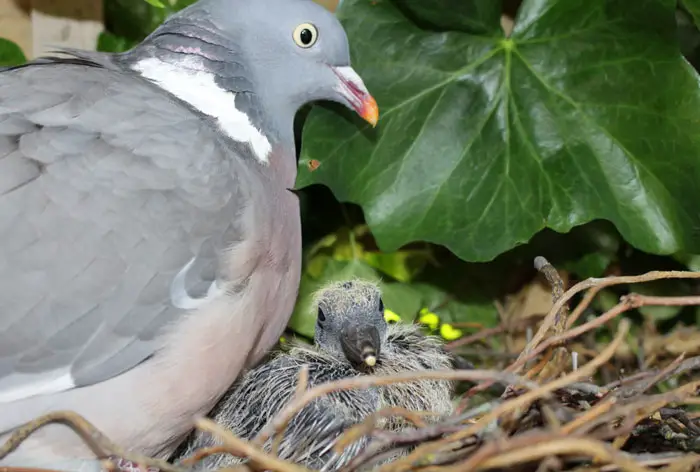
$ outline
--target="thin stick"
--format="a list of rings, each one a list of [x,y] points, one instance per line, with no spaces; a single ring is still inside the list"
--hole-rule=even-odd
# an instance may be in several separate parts
[[[135,453],[129,453],[113,443],[93,425],[80,415],[72,411],[56,411],[37,418],[18,427],[11,436],[0,449],[0,460],[18,448],[21,443],[37,430],[49,424],[59,423],[67,426],[82,438],[98,459],[106,459],[113,456],[144,466],[158,468],[162,472],[186,472],[181,468],[173,465],[164,460],[151,458]]]
[[[687,278],[692,279],[700,278],[700,272],[682,271],[652,271],[650,272],[636,276],[623,276],[600,278],[590,278],[578,283],[565,292],[563,296],[555,303],[548,314],[542,322],[539,329],[521,353],[520,358],[526,358],[540,343],[553,323],[556,316],[564,305],[567,302],[576,294],[588,288],[595,287],[599,290],[606,287],[623,284],[630,284],[647,282],[662,279],[683,279]]]
[[[465,336],[445,344],[445,348],[450,351],[454,350],[459,347],[467,345],[479,340],[499,334],[503,333],[507,328],[503,325],[499,325],[499,326],[491,328],[484,329],[477,332],[468,336]]]
[[[246,457],[255,465],[271,471],[286,472],[312,472],[308,468],[282,460],[272,455],[266,453],[254,445],[235,436],[229,431],[206,418],[200,418],[196,420],[196,427],[201,430],[208,432],[214,436],[219,438],[228,448],[228,452],[232,452],[241,457]]]
[[[612,397],[598,403],[593,407],[575,418],[560,429],[560,434],[564,436],[570,434],[578,428],[588,423],[594,419],[610,410],[616,403],[618,399]]]
[[[229,452],[229,448],[225,446],[214,446],[212,447],[205,447],[201,448],[196,451],[190,456],[183,459],[179,461],[179,464],[189,467],[206,458],[214,454],[227,453]]]
[[[356,389],[366,389],[370,387],[423,380],[465,380],[476,381],[491,380],[505,384],[518,384],[530,388],[538,388],[537,384],[512,374],[498,371],[484,370],[434,370],[432,371],[412,371],[386,376],[364,376],[348,378],[319,385],[308,390],[299,398],[291,402],[272,420],[265,426],[255,439],[256,443],[263,443],[283,425],[290,421],[292,417],[306,405],[318,397],[332,392]]]
[[[480,470],[506,467],[546,457],[551,455],[582,454],[597,460],[613,463],[625,472],[650,472],[649,468],[640,465],[627,455],[615,450],[604,442],[580,437],[573,438],[562,438],[554,439],[534,445],[530,445],[513,451],[503,453],[486,460],[474,469],[463,469],[467,470]]]
[[[633,308],[632,300],[628,297],[623,297],[622,301],[602,315],[593,319],[586,323],[556,336],[552,336],[539,345],[527,356],[519,356],[516,361],[506,368],[505,371],[510,372],[518,371],[526,362],[535,357],[545,350],[553,346],[580,335],[588,331],[603,325],[610,320]],[[473,394],[484,390],[490,387],[492,383],[487,382],[475,386],[470,389],[458,408],[459,411],[463,410],[466,403]]]
[[[339,437],[334,446],[334,450],[338,453],[357,440],[361,437],[370,433],[376,426],[377,421],[382,418],[394,416],[400,416],[407,420],[417,428],[424,428],[427,426],[421,416],[433,416],[437,414],[429,412],[419,412],[397,407],[388,407],[370,415],[362,422],[349,428]]]
[[[630,322],[626,319],[622,319],[618,326],[618,330],[614,339],[600,354],[581,368],[536,389],[532,390],[499,405],[479,419],[476,423],[464,429],[445,438],[444,443],[455,442],[470,436],[476,433],[498,418],[503,414],[519,409],[523,409],[527,405],[549,393],[592,375],[595,371],[612,357],[629,330]],[[406,470],[401,466],[411,468],[413,462],[426,455],[436,453],[437,448],[441,446],[441,442],[419,445],[412,453],[380,469],[388,472]],[[472,470],[473,465],[468,460],[465,464],[465,470]]]
[[[535,257],[534,264],[535,268],[545,276],[552,289],[552,302],[555,303],[564,295],[564,283],[557,270],[542,256]],[[554,324],[554,332],[560,334],[565,328],[568,312],[568,308],[564,303],[556,314],[553,324]]]

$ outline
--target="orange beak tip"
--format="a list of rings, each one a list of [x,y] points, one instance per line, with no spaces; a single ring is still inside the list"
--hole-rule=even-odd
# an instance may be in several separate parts
[[[360,112],[360,116],[370,124],[374,128],[378,122],[379,114],[378,106],[375,99],[370,95],[364,101]]]

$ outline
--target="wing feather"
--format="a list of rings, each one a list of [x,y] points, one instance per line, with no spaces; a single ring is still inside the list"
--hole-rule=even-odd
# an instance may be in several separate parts
[[[244,182],[248,171],[235,156],[237,149],[188,106],[142,79],[112,68],[84,61],[41,63],[0,71],[0,301],[0,402],[102,381],[131,368],[153,354],[159,346],[159,335],[168,323],[174,323],[185,313],[170,302],[169,287],[178,270],[195,257],[197,271],[189,275],[186,288],[200,292],[216,271],[217,254],[230,242],[225,237],[239,237],[244,228],[239,209],[249,196]]]

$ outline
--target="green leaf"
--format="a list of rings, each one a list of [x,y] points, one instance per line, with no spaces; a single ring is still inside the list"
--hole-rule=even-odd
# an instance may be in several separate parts
[[[19,46],[13,42],[3,38],[0,38],[0,67],[18,65],[26,62],[26,58]]]
[[[593,219],[610,220],[630,244],[651,253],[700,252],[700,215],[696,203],[700,198],[700,91],[697,74],[680,56],[675,30],[674,5],[670,0],[639,0],[632,9],[626,0],[525,0],[519,10],[511,38],[503,38],[494,13],[480,15],[484,34],[464,33],[475,29],[462,17],[462,29],[451,22],[463,16],[445,7],[449,0],[435,1],[421,9],[416,2],[344,0],[337,14],[348,31],[354,65],[379,103],[381,120],[375,130],[341,106],[314,107],[304,128],[297,186],[321,183],[330,187],[338,199],[359,204],[382,251],[393,251],[410,241],[426,241],[444,245],[464,260],[486,261],[528,240],[545,227],[562,233]],[[441,33],[409,19],[422,14],[434,25],[438,14],[453,30]],[[464,1],[464,11],[489,2]],[[311,158],[322,163],[313,173],[307,167]],[[414,14],[405,15],[406,3],[414,4]]]
[[[700,271],[700,255],[696,254],[674,254],[674,259],[686,266],[688,270],[696,272]]]
[[[102,31],[98,37],[97,48],[98,51],[115,53],[127,51],[133,47],[138,43],[137,41],[128,39],[123,37],[117,36],[107,31]]]
[[[462,31],[470,33],[480,34],[497,33],[500,28],[500,18],[502,9],[501,0],[474,0],[470,1],[460,0],[427,1],[423,0],[396,0],[395,5],[406,16],[425,29],[450,30]]]
[[[151,1],[147,0],[105,0],[105,23],[107,30],[113,34],[139,43],[169,16],[194,2],[196,0],[171,0],[165,3],[158,0]]]
[[[700,0],[681,0],[681,4],[685,7],[692,17],[696,25],[700,28]]]
[[[165,6],[161,1],[157,0],[144,0],[149,4],[158,8],[165,8]]]

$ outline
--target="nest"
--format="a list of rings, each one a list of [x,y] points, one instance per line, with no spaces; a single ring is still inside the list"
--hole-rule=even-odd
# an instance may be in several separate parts
[[[555,269],[543,258],[537,257],[534,264],[551,285],[553,305],[514,362],[502,369],[409,372],[389,377],[368,376],[342,380],[307,389],[307,372],[302,370],[296,396],[253,441],[244,441],[205,418],[197,420],[196,427],[220,438],[224,446],[201,450],[177,464],[133,454],[114,444],[79,415],[64,411],[42,416],[18,429],[0,450],[1,459],[44,424],[60,422],[68,425],[88,443],[107,471],[133,463],[165,472],[183,472],[207,455],[223,452],[250,459],[247,463],[228,470],[309,471],[302,466],[277,458],[275,443],[293,416],[313,399],[335,391],[426,379],[448,379],[470,382],[473,386],[462,396],[454,415],[436,424],[423,421],[430,412],[414,412],[394,408],[378,412],[345,432],[336,446],[338,451],[361,436],[369,435],[373,442],[347,465],[342,471],[366,470],[399,448],[408,453],[377,468],[384,472],[417,471],[434,472],[491,470],[544,471],[615,471],[642,472],[657,468],[666,472],[700,471],[700,414],[692,412],[693,405],[699,405],[700,382],[691,375],[700,369],[700,356],[685,359],[685,353],[668,361],[656,356],[657,368],[645,368],[606,384],[595,382],[602,367],[614,366],[627,341],[631,323],[620,315],[632,309],[649,305],[700,305],[700,297],[654,297],[632,293],[622,297],[615,307],[585,323],[574,325],[603,287],[665,279],[700,278],[700,273],[675,271],[653,272],[638,276],[612,277],[585,280],[564,291],[564,284]],[[575,340],[612,321],[617,323],[613,340],[579,367],[577,353],[570,348]],[[402,416],[415,427],[399,432],[378,429],[379,417]],[[476,396],[492,391],[495,385],[505,386],[497,396],[471,408]],[[494,328],[451,343],[453,349],[494,333]],[[576,307],[570,311],[567,304],[574,296],[584,293]],[[273,437],[272,451],[265,451],[261,446]],[[9,472],[30,470],[5,468]]]

